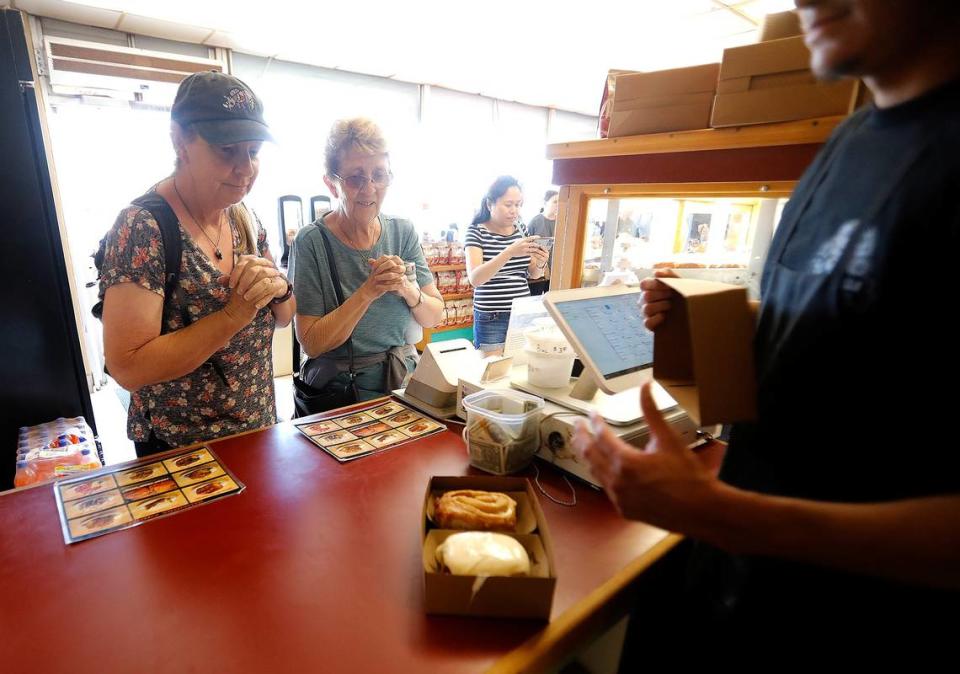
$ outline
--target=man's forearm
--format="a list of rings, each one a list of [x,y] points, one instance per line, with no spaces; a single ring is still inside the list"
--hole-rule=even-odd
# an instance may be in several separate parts
[[[771,496],[745,491],[720,483],[715,491],[715,502],[701,510],[706,514],[684,533],[735,553],[782,557],[878,576],[938,587],[960,588],[960,495],[935,496],[872,504],[844,504]]]

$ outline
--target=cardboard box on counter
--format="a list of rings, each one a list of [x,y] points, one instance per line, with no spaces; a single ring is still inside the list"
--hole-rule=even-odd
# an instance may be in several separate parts
[[[811,70],[804,70],[747,77],[741,77],[722,80],[718,83],[717,94],[723,94],[772,89],[780,89],[791,87],[816,84],[817,81]]]
[[[698,66],[645,73],[620,74],[616,78],[608,134],[611,137],[708,128],[720,64],[707,64]]]
[[[853,79],[834,82],[817,82],[809,68],[810,54],[801,36],[778,39],[725,50],[720,68],[719,79],[710,126],[719,127],[790,121],[826,116],[846,115],[856,107],[859,83]]]
[[[756,383],[753,354],[754,316],[749,306],[746,287],[692,279],[661,278],[662,282],[679,292],[681,302],[674,301],[665,321],[654,333],[654,378],[700,426],[751,420],[756,417]]]
[[[705,98],[710,99],[698,103],[673,105],[662,105],[658,107],[644,107],[612,112],[607,136],[611,138],[626,136],[708,128],[714,95],[706,93]]]
[[[610,120],[610,114],[613,101],[613,94],[615,87],[616,77],[622,74],[634,73],[637,71],[618,69],[610,69],[607,74],[598,115],[598,133],[600,138],[606,138],[608,132]]]
[[[557,578],[551,537],[537,496],[526,478],[486,476],[434,477],[428,482],[424,501],[421,529],[424,577],[424,604],[427,613],[434,614],[549,619]],[[478,576],[453,575],[441,572],[435,556],[436,547],[456,531],[437,528],[430,519],[433,499],[440,493],[459,489],[474,489],[521,494],[518,504],[518,528],[532,529],[532,533],[508,533],[527,549],[532,569],[530,577],[488,577],[478,584]]]
[[[614,110],[619,101],[640,98],[668,97],[674,95],[715,91],[720,65],[715,63],[659,71],[621,74],[616,77],[614,95]]]
[[[760,42],[802,35],[802,29],[800,23],[798,14],[796,10],[788,10],[786,11],[769,14],[765,16],[760,29],[759,36]]]

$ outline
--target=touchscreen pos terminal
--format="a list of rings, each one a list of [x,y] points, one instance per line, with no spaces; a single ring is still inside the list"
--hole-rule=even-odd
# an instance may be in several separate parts
[[[520,373],[512,379],[512,386],[533,393],[558,404],[584,413],[596,410],[611,424],[622,426],[634,424],[642,420],[638,388],[643,382],[652,380],[653,351],[653,334],[645,328],[643,315],[638,302],[641,296],[640,289],[617,286],[551,291],[543,295],[543,304],[584,364],[583,371],[575,383],[559,389],[550,389],[534,386]],[[665,410],[676,408],[676,402],[659,385],[654,385],[653,393],[658,409]]]
[[[644,318],[639,303],[642,294],[639,289],[620,286],[584,288],[552,292],[544,295],[544,305],[585,365],[581,380],[592,380],[593,392],[585,386],[580,387],[583,396],[591,398],[597,387],[609,394],[615,394],[640,385],[644,379],[643,371],[653,366],[653,334],[644,325]],[[580,391],[575,390],[573,395],[577,398]]]

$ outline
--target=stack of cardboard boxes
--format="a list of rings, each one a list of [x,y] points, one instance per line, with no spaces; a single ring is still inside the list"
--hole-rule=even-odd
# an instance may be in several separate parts
[[[859,82],[847,79],[833,82],[818,82],[809,68],[810,53],[800,35],[725,50],[720,69],[718,86],[710,126],[721,127],[786,121],[847,114],[854,109]]]
[[[818,82],[809,68],[810,53],[804,43],[795,12],[782,12],[767,17],[761,30],[759,43],[725,50],[721,63],[647,73],[625,73],[616,75],[610,112],[608,137],[780,122],[849,114],[861,102],[863,90],[858,81]]]
[[[802,30],[797,12],[790,10],[766,15],[760,28],[759,39],[758,41],[761,42],[802,35]]]
[[[616,77],[613,101],[611,108],[608,137],[612,137],[705,128],[709,125],[711,110],[716,91],[720,63],[654,72],[621,74]]]

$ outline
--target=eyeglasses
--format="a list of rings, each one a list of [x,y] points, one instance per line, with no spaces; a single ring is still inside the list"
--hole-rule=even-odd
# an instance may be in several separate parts
[[[358,191],[364,189],[368,182],[372,182],[376,188],[381,188],[389,186],[392,181],[394,175],[390,172],[376,172],[370,177],[360,174],[343,177],[337,174],[332,174],[334,178],[339,180],[350,188]]]

